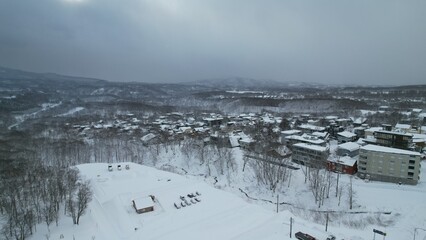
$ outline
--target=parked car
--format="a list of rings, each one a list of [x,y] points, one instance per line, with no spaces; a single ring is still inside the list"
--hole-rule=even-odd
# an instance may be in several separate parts
[[[336,237],[333,235],[329,235],[331,236],[328,236],[326,240],[336,240]]]
[[[187,195],[190,199],[191,198],[195,197],[195,194],[191,193]]]
[[[176,203],[174,203],[174,205],[176,209],[180,209],[181,207],[181,205]]]
[[[300,240],[317,240],[316,238],[308,234],[300,232],[297,232],[295,235],[296,238]]]

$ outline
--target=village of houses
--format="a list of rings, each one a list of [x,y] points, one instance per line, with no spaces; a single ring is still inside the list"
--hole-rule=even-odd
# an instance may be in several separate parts
[[[111,121],[104,120],[86,125],[73,125],[80,135],[86,136],[101,131],[109,131],[113,129],[118,132],[138,136],[142,144],[148,145],[193,138],[203,139],[204,144],[217,144],[223,147],[235,148],[240,146],[249,156],[251,152],[265,151],[279,162],[279,158],[290,158],[292,162],[304,166],[323,168],[336,172],[354,175],[367,181],[378,181],[416,185],[420,177],[420,164],[426,153],[426,125],[426,113],[422,113],[422,109],[413,109],[408,112],[411,120],[416,118],[421,126],[413,126],[409,124],[398,123],[394,126],[384,123],[377,126],[370,126],[366,123],[369,116],[354,118],[341,118],[337,116],[322,116],[306,114],[295,115],[284,120],[278,114],[266,113],[261,114],[251,113],[235,115],[229,115],[214,113],[204,113],[200,114],[173,112],[162,115],[147,115],[139,116],[129,113],[118,115]],[[385,111],[387,107],[381,107],[381,112]],[[283,120],[288,124],[283,125]]]

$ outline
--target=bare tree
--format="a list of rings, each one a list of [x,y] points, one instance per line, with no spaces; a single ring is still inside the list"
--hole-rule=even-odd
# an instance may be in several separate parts
[[[352,209],[353,208],[354,198],[354,193],[355,195],[353,188],[353,176],[350,176],[350,180],[349,187],[348,195],[349,209]]]
[[[268,185],[270,190],[275,191],[280,185],[288,180],[288,174],[289,170],[284,166],[289,159],[273,159],[265,154],[259,154],[254,157],[256,160],[250,162],[255,173],[258,181],[264,184]]]
[[[78,184],[77,189],[77,191],[71,196],[70,197],[68,201],[68,212],[71,217],[72,217],[73,221],[73,223],[78,225],[79,223],[80,217],[84,214],[88,207],[89,202],[92,200],[92,193],[90,187],[90,182],[86,181]]]

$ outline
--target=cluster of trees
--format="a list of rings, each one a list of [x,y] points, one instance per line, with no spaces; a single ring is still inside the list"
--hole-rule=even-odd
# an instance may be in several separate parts
[[[274,192],[285,183],[288,183],[290,186],[291,176],[291,170],[286,167],[286,165],[289,165],[290,159],[288,158],[275,158],[269,155],[265,152],[261,153],[253,153],[244,157],[244,161],[246,162],[248,161],[259,183],[263,184],[269,187],[269,191],[270,190]],[[248,159],[251,158],[251,161]]]
[[[204,165],[206,168],[206,176],[212,176],[212,172],[213,170],[218,174],[222,175],[229,174],[236,170],[236,163],[231,149],[230,148],[215,144],[207,144],[201,139],[193,138],[189,138],[179,143],[181,153],[182,153],[185,163],[189,168],[190,164],[196,163],[200,165]]]
[[[9,169],[2,169],[0,185],[0,213],[4,221],[1,230],[1,235],[6,239],[25,239],[37,230],[37,225],[44,222],[49,228],[52,223],[59,224],[60,215],[63,209],[63,214],[72,217],[74,224],[78,224],[80,218],[85,212],[92,197],[92,193],[90,187],[90,183],[82,180],[77,169],[73,168],[47,167],[41,164],[32,162],[24,162],[21,164],[9,166]]]
[[[352,181],[352,175],[350,178],[350,183],[344,186],[339,182],[340,177],[340,173],[335,173],[317,166],[306,166],[301,168],[305,176],[305,183],[307,183],[313,195],[316,204],[320,209],[322,205],[323,206],[326,199],[329,199],[332,188],[335,188],[335,197],[338,198],[338,206],[340,206],[343,190],[346,189],[348,204],[349,209],[352,209],[355,199],[355,192],[353,188]]]

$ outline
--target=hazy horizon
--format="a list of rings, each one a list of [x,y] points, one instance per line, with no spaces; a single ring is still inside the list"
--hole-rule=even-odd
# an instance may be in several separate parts
[[[154,1],[68,0],[37,0],[19,1],[7,0],[0,3],[0,65],[5,67],[42,73],[53,73],[123,82],[147,82],[172,83],[238,77],[278,81],[329,84],[380,85],[402,85],[425,84],[426,68],[426,14],[426,2],[422,1],[334,1],[241,1],[185,0],[181,1],[161,0]]]

